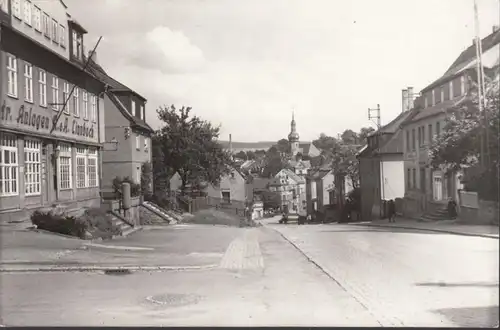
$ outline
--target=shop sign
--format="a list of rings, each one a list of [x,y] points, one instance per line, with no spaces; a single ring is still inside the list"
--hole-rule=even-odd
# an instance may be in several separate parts
[[[28,110],[24,105],[21,105],[17,111],[13,111],[11,107],[7,105],[5,100],[0,109],[0,122],[13,123],[17,123],[18,126],[27,126],[39,132],[49,133],[57,114],[54,114],[53,118],[36,112],[31,106]],[[96,134],[94,124],[85,122],[82,123],[78,120],[74,118],[70,121],[69,116],[64,118],[60,118],[58,123],[54,131],[69,135],[79,136],[87,138],[94,139]]]

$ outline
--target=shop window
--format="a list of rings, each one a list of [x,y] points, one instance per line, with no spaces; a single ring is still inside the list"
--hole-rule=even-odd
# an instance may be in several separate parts
[[[39,195],[41,192],[41,145],[40,141],[30,139],[26,139],[24,143],[24,162],[25,184],[25,193],[27,196],[34,195]]]
[[[58,168],[59,176],[59,189],[72,189],[72,167],[71,165],[72,161],[71,150],[71,146],[67,144],[61,144],[59,152],[59,164]]]
[[[17,62],[17,58],[11,55],[7,55],[7,59],[8,83],[8,89],[7,94],[10,96],[18,98],[18,81]]]
[[[77,188],[85,188],[87,185],[87,151],[85,148],[77,147],[76,150],[76,164],[77,184]]]
[[[91,149],[88,149],[87,168],[88,178],[88,186],[91,187],[98,187],[97,172],[98,171],[97,166],[97,149],[93,148],[89,148]]]
[[[9,196],[18,195],[18,153],[16,136],[7,134],[0,134],[0,196]]]

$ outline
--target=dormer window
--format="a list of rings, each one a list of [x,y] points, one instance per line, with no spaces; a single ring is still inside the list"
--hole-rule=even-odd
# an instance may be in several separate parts
[[[141,105],[140,113],[141,119],[145,120],[145,109],[144,105]]]
[[[83,47],[83,39],[82,34],[77,32],[78,31],[73,30],[72,35],[72,44],[73,50],[72,48],[73,56],[78,59],[82,61]]]
[[[133,116],[136,116],[136,104],[134,100],[131,100],[131,112]]]

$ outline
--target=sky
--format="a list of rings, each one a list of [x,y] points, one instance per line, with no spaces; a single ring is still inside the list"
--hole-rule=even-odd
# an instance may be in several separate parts
[[[163,105],[191,106],[193,113],[221,127],[220,140],[227,140],[230,133],[234,141],[248,142],[263,141],[276,141],[288,135],[293,110],[301,141],[311,141],[323,133],[334,136],[349,128],[358,132],[361,127],[376,125],[368,119],[368,109],[380,104],[382,124],[388,123],[401,112],[401,90],[411,85],[416,93],[441,76],[461,52],[471,45],[475,32],[472,0],[210,0],[65,0],[69,11],[89,32],[85,37],[86,51],[91,50],[101,35],[102,39],[97,50],[97,60],[111,76],[148,99],[146,110],[147,122],[155,129],[160,126],[155,110]],[[480,20],[480,37],[491,34],[493,25],[500,25],[500,0],[477,0]]]

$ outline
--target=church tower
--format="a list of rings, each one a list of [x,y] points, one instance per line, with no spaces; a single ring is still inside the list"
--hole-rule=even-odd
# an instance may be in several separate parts
[[[288,134],[288,138],[290,145],[291,156],[296,156],[299,151],[299,135],[296,130],[296,123],[294,118],[294,114],[292,111],[291,131],[289,135]]]

